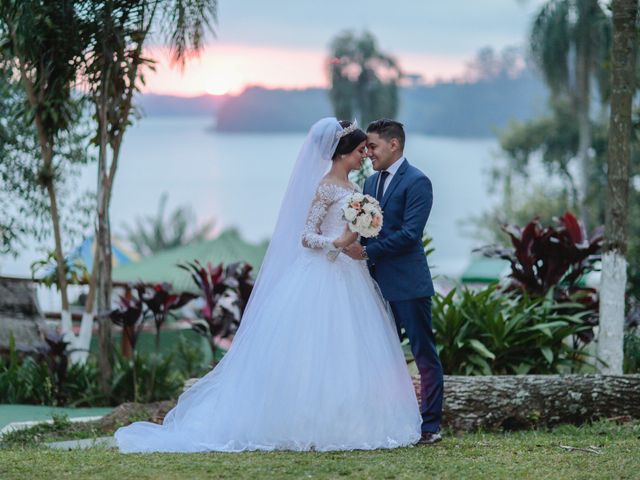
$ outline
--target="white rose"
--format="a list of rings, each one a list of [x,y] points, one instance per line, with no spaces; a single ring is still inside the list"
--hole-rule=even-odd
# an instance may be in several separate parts
[[[371,228],[366,228],[362,233],[361,231],[361,235],[366,238],[376,237],[379,232],[378,232],[376,228],[370,227]]]
[[[362,202],[365,198],[366,197],[362,194],[358,192],[357,192],[352,195],[352,201],[358,202]]]
[[[366,203],[363,208],[363,211],[366,213],[371,214],[375,212],[376,211],[376,207],[372,204],[370,203]]]
[[[363,214],[358,217],[356,221],[356,225],[360,231],[370,227],[372,220],[372,218],[370,214]]]
[[[344,213],[344,218],[349,222],[351,222],[356,219],[357,213],[355,209],[351,208],[346,208],[343,213]]]
[[[375,205],[379,205],[379,204],[378,200],[373,197],[369,195],[365,195],[366,201]]]

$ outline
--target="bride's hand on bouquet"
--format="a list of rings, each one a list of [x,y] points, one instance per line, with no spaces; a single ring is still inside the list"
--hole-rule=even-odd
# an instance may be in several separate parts
[[[345,229],[341,236],[337,238],[333,241],[334,246],[339,249],[343,249],[343,248],[347,247],[358,240],[358,234],[350,231],[347,224],[345,225]]]

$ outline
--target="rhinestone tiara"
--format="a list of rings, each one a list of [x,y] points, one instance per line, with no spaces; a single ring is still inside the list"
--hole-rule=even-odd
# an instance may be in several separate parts
[[[357,120],[354,120],[348,127],[344,128],[336,133],[336,139],[339,139],[353,132],[358,129],[358,127]]]

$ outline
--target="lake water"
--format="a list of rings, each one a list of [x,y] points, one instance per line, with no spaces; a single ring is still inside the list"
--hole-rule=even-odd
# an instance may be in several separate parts
[[[156,212],[161,192],[169,192],[169,210],[178,205],[190,204],[196,212],[199,222],[215,219],[217,231],[230,227],[237,227],[243,236],[250,241],[260,241],[270,236],[293,163],[304,138],[305,134],[244,134],[218,133],[211,130],[211,120],[207,118],[151,117],[140,121],[127,132],[114,188],[111,215],[114,233],[122,233],[123,222],[131,223],[136,217]],[[428,227],[436,249],[432,260],[436,273],[457,276],[467,264],[471,250],[482,243],[466,234],[461,223],[489,208],[494,200],[488,193],[488,170],[492,165],[497,147],[496,140],[448,138],[409,134],[405,154],[409,161],[427,174],[433,182],[434,204]],[[30,248],[15,260],[5,258],[0,260],[0,273],[14,275],[29,275],[29,263],[42,256]],[[82,174],[81,187],[89,189],[95,186],[96,167],[92,165]]]

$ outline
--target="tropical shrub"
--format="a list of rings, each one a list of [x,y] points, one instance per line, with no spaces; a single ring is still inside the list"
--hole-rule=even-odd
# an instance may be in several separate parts
[[[437,346],[445,373],[455,375],[524,374],[547,374],[579,371],[585,368],[588,357],[579,335],[592,327],[585,324],[583,317],[589,312],[576,313],[580,306],[568,303],[558,304],[553,300],[552,293],[536,298],[500,290],[496,284],[477,292],[466,289],[453,290],[447,295],[435,295],[433,305],[433,326],[437,341]]]
[[[126,358],[122,355],[116,353],[112,389],[112,403],[117,404],[129,401],[145,403],[175,398],[179,395],[186,379],[182,373],[175,368],[175,352],[165,355],[154,353],[138,353],[131,359]]]
[[[624,373],[640,373],[640,331],[637,327],[625,332],[624,339],[624,354],[623,369]]]
[[[205,374],[211,368],[202,359],[201,351],[199,347],[181,338],[177,343],[174,351],[167,355],[161,355],[152,353],[136,354],[134,359],[128,359],[116,351],[112,389],[112,396],[107,398],[102,394],[99,384],[100,371],[94,358],[90,357],[85,364],[69,364],[65,377],[56,376],[51,370],[49,361],[34,350],[18,350],[12,342],[6,354],[0,356],[0,404],[32,404],[62,406],[93,406],[114,405],[135,400],[145,402],[173,399],[180,393],[185,379]],[[133,382],[134,372],[136,378]]]
[[[210,370],[212,366],[205,358],[202,349],[186,339],[184,336],[179,336],[175,348],[175,364],[186,378],[198,378],[202,376]]]
[[[603,227],[598,227],[588,236],[581,222],[568,211],[561,218],[555,219],[557,226],[542,227],[537,216],[523,228],[513,225],[503,225],[503,229],[510,237],[512,244],[509,248],[498,245],[489,246],[479,249],[485,256],[502,258],[510,262],[511,270],[505,290],[515,290],[534,298],[545,297],[550,291],[554,301],[558,303],[575,304],[574,313],[588,312],[583,318],[586,324],[593,326],[597,325],[599,304],[596,289],[586,288],[580,284],[586,275],[595,269],[600,256],[603,240]],[[593,329],[586,329],[579,334],[582,340],[587,343],[593,339]]]
[[[93,363],[79,364],[70,364],[66,352],[66,343],[58,335],[49,333],[46,337],[46,343],[29,348],[17,347],[11,337],[9,349],[0,359],[0,403],[30,403],[52,405],[71,405],[88,404],[98,398],[97,369]]]

